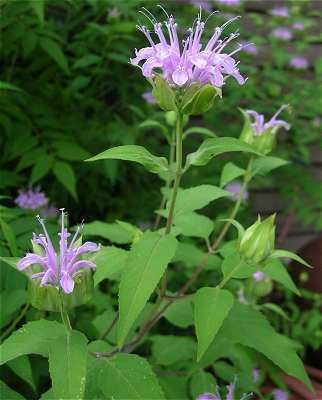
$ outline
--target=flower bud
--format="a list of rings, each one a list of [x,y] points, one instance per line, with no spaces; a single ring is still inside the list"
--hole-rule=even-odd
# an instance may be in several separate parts
[[[240,251],[247,260],[257,263],[264,261],[271,253],[274,249],[275,239],[275,214],[263,221],[258,216],[258,220],[245,231],[240,240],[239,247]]]

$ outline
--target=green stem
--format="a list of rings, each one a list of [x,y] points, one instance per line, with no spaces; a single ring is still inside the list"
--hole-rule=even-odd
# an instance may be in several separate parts
[[[251,179],[251,177],[250,173],[253,161],[253,157],[251,157],[248,163],[248,164],[244,177],[242,186],[237,200],[235,204],[229,217],[230,220],[235,218],[239,210],[241,203],[242,203],[244,194],[246,190],[248,184]],[[231,221],[227,221],[221,231],[219,235],[216,239],[211,247],[211,251],[212,251],[216,250],[226,235],[231,225]]]
[[[175,179],[172,191],[169,213],[167,220],[166,229],[165,233],[167,234],[171,232],[175,207],[176,200],[179,187],[182,175],[182,154],[183,126],[183,116],[179,111],[177,115],[176,134],[176,172]]]
[[[64,325],[67,331],[72,331],[72,327],[69,318],[68,313],[65,307],[64,302],[63,296],[61,293],[60,299],[61,297],[60,308],[61,318]]]
[[[170,145],[169,159],[169,163],[170,169],[173,164],[174,164],[175,150],[175,141],[176,131],[174,128],[173,130]],[[161,215],[158,214],[155,220],[154,226],[154,230],[157,230],[160,224],[161,219]],[[162,197],[160,204],[159,209],[162,210],[165,208],[166,202],[166,198],[165,193]],[[173,179],[172,178],[171,174],[169,174],[169,176],[167,180],[166,181],[166,186],[165,184],[166,189],[169,189]]]

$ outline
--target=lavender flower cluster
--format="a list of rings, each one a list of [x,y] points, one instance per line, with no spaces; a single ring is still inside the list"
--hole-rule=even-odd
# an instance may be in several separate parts
[[[100,246],[92,242],[86,242],[80,245],[76,242],[81,230],[80,225],[69,244],[68,243],[68,238],[70,235],[64,225],[64,220],[65,214],[63,208],[61,211],[61,231],[59,234],[59,253],[56,252],[43,220],[38,216],[38,220],[43,230],[43,234],[38,235],[34,234],[32,240],[34,244],[41,248],[43,254],[28,253],[17,264],[18,269],[22,271],[35,264],[39,265],[44,270],[31,276],[32,279],[41,279],[40,286],[49,285],[53,285],[58,287],[68,294],[72,293],[74,288],[75,280],[80,274],[82,269],[87,268],[95,268],[96,266],[94,262],[87,260],[81,259],[85,254],[95,252],[99,250]]]
[[[247,110],[246,113],[253,118],[252,128],[254,136],[258,136],[262,135],[265,131],[270,130],[274,130],[279,128],[282,127],[287,130],[289,130],[290,126],[287,122],[283,120],[277,119],[277,117],[284,109],[288,107],[288,105],[284,105],[279,108],[279,109],[268,122],[265,123],[264,117],[265,116],[253,110]]]
[[[39,211],[39,212],[42,217],[55,218],[57,215],[58,211],[56,207],[49,204],[49,200],[38,185],[35,189],[31,186],[26,190],[21,189],[18,191],[18,195],[14,202],[19,207],[23,209],[35,211],[35,210]]]
[[[248,45],[240,45],[234,50],[230,52],[225,52],[226,46],[240,35],[234,32],[224,39],[220,39],[225,28],[239,17],[232,18],[221,26],[215,28],[212,36],[205,46],[201,43],[202,34],[205,28],[205,23],[201,19],[201,11],[199,14],[192,28],[188,29],[188,35],[181,45],[178,36],[178,27],[173,16],[167,14],[167,19],[164,23],[167,32],[166,36],[163,28],[163,24],[157,21],[154,16],[144,9],[143,13],[152,23],[154,32],[157,40],[154,41],[149,30],[144,26],[137,27],[146,37],[150,46],[135,51],[135,57],[130,60],[133,65],[139,67],[146,78],[152,78],[157,72],[161,71],[163,78],[167,80],[169,84],[177,87],[181,87],[195,83],[205,84],[208,83],[216,87],[222,87],[227,77],[231,76],[242,86],[246,81],[239,71],[238,64],[232,56],[239,52]]]

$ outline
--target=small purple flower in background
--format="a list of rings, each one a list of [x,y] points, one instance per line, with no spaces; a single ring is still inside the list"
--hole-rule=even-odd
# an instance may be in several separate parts
[[[210,12],[212,11],[212,8],[210,2],[207,0],[190,0],[190,3],[194,6],[199,9],[200,8],[205,11]]]
[[[293,68],[299,70],[304,70],[308,68],[309,66],[309,61],[303,56],[298,55],[291,58],[290,62],[289,60],[289,65]]]
[[[304,28],[304,23],[299,21],[294,23],[293,24],[292,26],[294,30],[303,31],[305,27]]]
[[[252,274],[253,278],[256,282],[259,282],[265,279],[266,277],[266,275],[261,271],[256,271],[256,272]]]
[[[149,104],[156,104],[156,101],[152,93],[152,91],[146,91],[146,92],[142,94],[142,98]]]
[[[249,43],[248,45],[243,48],[243,52],[248,53],[246,54],[256,55],[258,54],[258,50],[257,46],[253,43]],[[245,42],[241,42],[242,44],[246,44]]]
[[[46,218],[54,218],[56,217],[58,213],[58,210],[55,206],[51,205],[46,205],[40,212],[41,217]]]
[[[239,197],[242,186],[243,185],[239,182],[230,182],[224,189],[230,193],[230,198],[235,201],[237,201]],[[249,195],[247,191],[246,190],[243,194],[242,198],[245,202],[248,199]]]
[[[223,5],[230,7],[235,7],[239,5],[240,4],[240,0],[216,0],[217,3]]]
[[[273,7],[270,12],[272,15],[280,17],[287,18],[289,17],[289,9],[287,7],[277,6],[275,7]]]
[[[120,12],[117,7],[114,7],[108,10],[108,17],[111,18],[119,18],[120,14]]]
[[[282,127],[287,130],[291,129],[290,128],[290,125],[285,121],[276,119],[279,114],[286,108],[288,107],[288,105],[284,105],[280,107],[280,108],[269,121],[265,123],[264,116],[252,110],[247,110],[246,112],[249,116],[253,117],[254,121],[252,124],[252,128],[254,136],[259,136],[269,129],[273,129],[275,130],[281,127]]]
[[[42,192],[39,186],[35,188],[32,188],[31,185],[27,191],[22,190],[22,189],[18,191],[19,195],[18,196],[15,200],[15,202],[20,208],[27,209],[35,210],[45,206],[48,202],[48,198],[45,196],[44,192]]]
[[[223,400],[220,395],[217,387],[216,392],[216,394],[209,393],[205,393],[200,395],[195,399],[198,400]],[[227,387],[227,391],[226,398],[225,400],[234,400],[234,394],[236,385],[235,381],[234,383],[230,383]],[[252,394],[243,394],[240,400],[244,400],[249,399]]]
[[[260,377],[260,370],[257,368],[253,368],[252,373],[252,375],[254,383],[257,383],[259,381]]]
[[[158,40],[155,44],[152,38],[151,33],[144,25],[137,28],[146,36],[150,46],[135,51],[135,57],[130,60],[131,64],[139,67],[142,71],[143,76],[150,78],[154,76],[155,70],[161,71],[164,78],[172,85],[180,87],[198,82],[202,85],[208,83],[216,87],[222,87],[225,82],[225,78],[231,76],[241,85],[245,84],[245,80],[239,72],[238,64],[232,56],[243,49],[246,46],[240,45],[233,51],[227,54],[223,52],[227,45],[234,39],[238,37],[238,33],[233,33],[224,39],[220,39],[221,34],[226,27],[239,17],[233,18],[225,23],[221,27],[216,27],[212,36],[204,48],[202,48],[201,39],[206,24],[201,19],[201,14],[199,14],[192,28],[189,29],[188,34],[181,47],[177,32],[178,28],[173,16],[169,16],[165,24],[169,36],[166,38],[163,28],[163,24],[156,21],[155,18],[144,9],[143,14],[150,19],[153,24],[154,32]],[[142,65],[139,64],[143,61]]]
[[[288,41],[292,39],[293,37],[292,31],[289,28],[285,27],[277,27],[279,28],[275,28],[272,32],[273,37],[284,41]]]
[[[288,400],[289,398],[288,394],[284,391],[280,389],[275,389],[272,391],[273,399],[276,400]]]
[[[92,242],[86,242],[79,246],[76,241],[81,229],[80,225],[69,244],[67,239],[70,235],[64,225],[64,218],[65,214],[62,208],[61,225],[61,231],[58,235],[60,236],[59,245],[59,255],[55,250],[46,228],[43,220],[38,216],[38,220],[43,230],[44,234],[34,235],[32,240],[34,244],[39,246],[42,250],[43,254],[27,253],[17,264],[18,270],[23,270],[34,264],[38,264],[42,267],[43,271],[32,275],[31,279],[41,279],[40,285],[54,285],[59,287],[67,294],[72,293],[74,286],[74,279],[79,276],[82,268],[94,268],[97,266],[91,261],[81,259],[81,257],[87,253],[99,251],[100,246]]]

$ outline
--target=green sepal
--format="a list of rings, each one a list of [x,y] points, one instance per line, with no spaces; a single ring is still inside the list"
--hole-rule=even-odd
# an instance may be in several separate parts
[[[208,111],[213,105],[215,97],[219,94],[218,89],[213,86],[208,84],[202,86],[197,90],[194,88],[189,91],[189,87],[186,91],[191,93],[193,89],[194,93],[191,95],[190,93],[190,98],[185,94],[182,101],[181,108],[182,113],[186,115],[199,115],[204,113]]]
[[[92,273],[88,270],[84,270],[75,280],[75,286],[73,292],[70,294],[60,293],[58,287],[51,285],[40,286],[40,280],[29,280],[28,289],[28,296],[30,304],[34,307],[41,310],[59,312],[61,305],[61,294],[63,297],[64,305],[67,309],[71,309],[77,306],[87,303],[92,296],[94,287],[93,282]]]
[[[159,106],[165,111],[177,111],[176,99],[176,95],[175,92],[170,86],[166,80],[159,76],[156,76],[154,80],[153,90],[152,93],[156,100]]]

